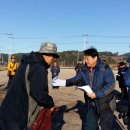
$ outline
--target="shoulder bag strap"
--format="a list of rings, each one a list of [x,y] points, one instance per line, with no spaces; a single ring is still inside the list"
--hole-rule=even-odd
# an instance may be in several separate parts
[[[30,81],[28,79],[29,70],[30,66],[28,63],[26,69],[25,73],[25,77],[26,87],[28,95],[29,106],[28,109],[28,126],[30,127],[33,122],[35,119],[37,114],[40,109],[40,107],[37,103],[30,95]]]

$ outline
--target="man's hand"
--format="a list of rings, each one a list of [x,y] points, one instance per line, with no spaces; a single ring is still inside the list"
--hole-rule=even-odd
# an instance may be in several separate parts
[[[53,78],[52,82],[52,86],[66,86],[66,80],[60,80],[58,77],[58,76],[54,78]]]
[[[91,98],[91,99],[95,99],[96,98],[96,94],[93,92],[91,93],[87,93],[87,96]]]
[[[53,115],[57,110],[58,112],[59,108],[58,106],[53,106],[50,110],[52,114]]]

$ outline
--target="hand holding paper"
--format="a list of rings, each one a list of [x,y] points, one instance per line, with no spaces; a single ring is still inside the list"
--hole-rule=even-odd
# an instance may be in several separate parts
[[[53,77],[52,84],[54,86],[66,86],[66,80],[60,80],[58,77],[58,76],[54,78]]]
[[[89,85],[85,85],[87,86],[80,86],[76,88],[78,88],[88,93],[93,93],[93,92]]]

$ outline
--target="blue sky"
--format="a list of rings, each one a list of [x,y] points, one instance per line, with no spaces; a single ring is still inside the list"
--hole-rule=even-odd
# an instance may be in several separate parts
[[[130,47],[129,49],[130,41],[130,1],[128,0],[1,0],[0,3],[0,52],[9,53],[10,48],[12,53],[38,51],[42,42],[50,41],[56,43],[59,51],[73,50],[77,50],[81,51],[87,48],[91,47],[95,47],[99,51],[110,51],[114,53],[118,51],[120,55],[121,54],[126,52],[130,52]],[[13,39],[9,40],[9,37],[8,33],[13,33]],[[11,48],[9,47],[10,43],[12,44]]]

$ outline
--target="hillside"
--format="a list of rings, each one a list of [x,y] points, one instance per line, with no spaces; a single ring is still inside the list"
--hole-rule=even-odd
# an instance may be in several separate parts
[[[60,59],[58,59],[59,65],[62,66],[75,66],[78,60],[79,59],[83,59],[83,52],[75,50],[70,50],[72,51],[68,51],[58,52],[59,56],[60,54]],[[118,53],[106,52],[99,52],[100,58],[104,60],[107,60],[105,61],[109,64],[116,64],[121,61],[123,60],[124,62],[130,55],[130,53],[122,54],[123,55],[118,55]],[[27,54],[25,53],[18,53],[13,55],[16,55],[16,58],[17,62],[20,62],[21,58],[24,54]],[[2,62],[6,64],[7,64],[8,58],[8,54],[1,54],[3,55],[3,59],[1,59],[1,63]]]

